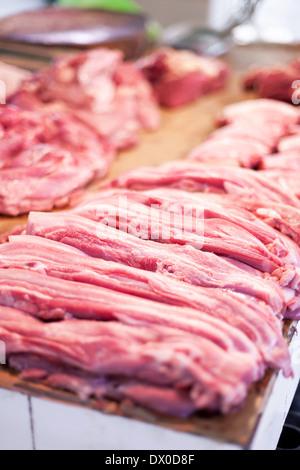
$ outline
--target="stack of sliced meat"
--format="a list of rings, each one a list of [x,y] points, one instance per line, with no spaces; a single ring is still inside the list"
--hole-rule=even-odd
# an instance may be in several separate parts
[[[222,166],[185,159],[155,168],[141,168],[124,173],[99,192],[84,197],[80,204],[68,210],[54,213],[30,212],[26,226],[0,246],[0,340],[5,342],[9,365],[19,372],[21,378],[74,392],[83,400],[93,397],[101,403],[105,400],[126,401],[163,414],[184,417],[203,410],[213,413],[230,413],[244,405],[250,386],[263,378],[268,368],[292,377],[293,371],[288,345],[283,334],[283,321],[300,319],[300,202],[297,193],[264,171],[227,164],[224,157]],[[264,100],[230,106],[219,115],[220,132],[230,128],[239,141],[258,141],[271,152],[280,145],[287,146],[287,137],[295,133],[299,120],[298,110],[286,104]],[[26,125],[28,142],[41,145],[38,122],[31,128],[24,117],[18,125]],[[55,148],[60,126],[48,127],[49,109],[40,125],[47,130],[49,143]],[[78,158],[73,135],[66,137],[66,151]],[[87,160],[93,160],[88,141],[81,150]],[[25,150],[15,161],[26,160]],[[42,168],[49,162],[41,157],[39,161]],[[18,150],[20,143],[12,139]]]
[[[188,155],[188,159],[206,164],[236,166],[259,170],[267,168],[285,167],[298,166],[300,160],[296,153],[295,148],[299,142],[295,139],[300,133],[300,114],[299,109],[291,105],[273,100],[261,99],[257,100],[251,100],[226,106],[217,118],[217,129],[203,142]]]
[[[186,160],[152,168],[141,168],[122,175],[99,192],[84,197],[80,204],[67,211],[53,213],[31,212],[22,234],[9,237],[9,241],[0,246],[0,339],[5,342],[9,365],[19,372],[21,378],[74,392],[82,399],[126,401],[163,414],[184,417],[203,410],[213,413],[231,413],[244,405],[250,386],[261,379],[269,368],[290,378],[293,374],[290,352],[283,333],[284,319],[300,319],[300,297],[299,198],[292,192],[268,179],[263,172],[236,167],[212,167]],[[285,126],[295,125],[295,118],[284,115]],[[279,118],[274,118],[274,134],[281,126]]]
[[[278,249],[274,254],[272,246],[272,230],[266,226],[265,231],[271,246],[261,243],[261,271],[245,261],[257,255],[250,249],[248,259],[245,250],[243,262],[234,257],[219,255],[213,247],[206,251],[185,240],[183,245],[174,240],[143,238],[127,232],[126,226],[114,227],[102,218],[104,206],[110,215],[114,197],[120,196],[122,201],[125,195],[114,191],[114,196],[109,192],[85,203],[71,211],[50,214],[31,212],[24,235],[13,236],[0,247],[0,337],[5,343],[10,366],[19,371],[21,378],[35,381],[74,392],[84,399],[95,397],[100,400],[107,398],[119,401],[126,399],[154,411],[179,416],[188,416],[199,410],[227,413],[242,407],[251,384],[261,379],[268,368],[282,371],[288,378],[292,373],[290,354],[282,333],[282,321],[288,310],[295,313],[298,293],[297,252],[283,255],[285,238],[278,240]],[[138,204],[146,213],[151,197],[145,194],[139,202],[140,192],[128,194],[129,200],[137,198]],[[156,210],[163,217],[164,209],[159,206]],[[151,222],[157,226],[156,213]],[[134,206],[130,205],[130,214],[134,214]],[[192,229],[188,223],[187,234]]]

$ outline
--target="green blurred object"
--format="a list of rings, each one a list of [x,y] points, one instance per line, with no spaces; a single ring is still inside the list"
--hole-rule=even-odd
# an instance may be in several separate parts
[[[141,11],[141,7],[132,0],[58,0],[57,4],[62,6],[66,6],[82,8],[99,8],[109,10],[122,12],[137,13]]]
[[[63,7],[92,8],[96,8],[113,11],[129,13],[141,13],[142,9],[135,1],[131,0],[57,0],[57,2],[52,2],[57,4]],[[156,42],[160,37],[162,33],[162,27],[157,21],[153,19],[149,19],[146,26],[146,32],[149,40]]]

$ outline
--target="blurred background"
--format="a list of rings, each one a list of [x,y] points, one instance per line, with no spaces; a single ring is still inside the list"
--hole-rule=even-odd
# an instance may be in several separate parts
[[[135,10],[136,6],[141,8],[159,22],[165,28],[179,22],[191,22],[191,20],[199,26],[208,26],[214,28],[222,28],[233,20],[245,20],[246,26],[242,29],[235,31],[240,41],[252,41],[258,37],[266,41],[275,41],[283,43],[288,43],[292,41],[300,41],[300,29],[298,25],[300,13],[300,0],[261,0],[254,2],[250,0],[207,0],[81,0],[58,0],[57,2],[49,0],[23,0],[19,2],[7,2],[7,0],[0,0],[0,16],[4,16],[18,12],[29,10],[49,4],[57,4],[70,6],[93,7],[107,7],[129,9]],[[258,4],[252,18],[248,20],[242,13],[251,3]]]

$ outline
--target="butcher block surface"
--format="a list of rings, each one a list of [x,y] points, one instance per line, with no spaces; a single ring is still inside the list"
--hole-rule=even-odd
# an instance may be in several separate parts
[[[289,49],[282,47],[272,47],[267,51],[263,52],[261,48],[253,46],[234,50],[225,58],[234,71],[231,75],[226,89],[204,97],[195,103],[175,111],[162,110],[162,124],[159,130],[152,133],[145,133],[141,136],[139,145],[132,150],[120,153],[109,174],[108,179],[116,177],[124,171],[142,166],[156,166],[164,162],[181,159],[193,148],[197,146],[214,128],[215,115],[227,104],[256,97],[252,92],[245,93],[241,86],[241,76],[246,68],[254,63],[265,64],[276,61],[287,61],[299,54],[300,48]],[[246,447],[252,439],[278,376],[274,373],[268,373],[262,381],[251,388],[244,407],[235,413],[225,416],[209,416],[197,415],[185,420],[157,415],[135,406],[130,402],[124,402],[120,405],[109,401],[98,402],[94,401],[82,401],[70,393],[55,390],[29,382],[21,381],[16,374],[9,370],[4,366],[0,367],[0,387],[29,395],[84,407],[101,411],[105,413],[123,416],[185,432],[233,443]],[[26,222],[26,216],[16,217],[0,217],[0,230],[1,234],[15,226]],[[285,326],[285,333],[288,343],[292,340],[298,324],[287,322]],[[100,182],[91,186],[88,190],[93,191],[99,186]]]

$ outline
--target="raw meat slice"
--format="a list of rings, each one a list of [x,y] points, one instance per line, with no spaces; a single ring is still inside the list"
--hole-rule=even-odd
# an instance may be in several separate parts
[[[165,107],[176,108],[192,102],[198,99],[205,94],[224,88],[226,85],[229,72],[228,66],[220,60],[213,58],[204,57],[187,50],[177,50],[165,47],[157,50],[136,62],[137,68],[142,71],[147,80],[149,81],[153,88],[160,104]]]
[[[0,125],[2,136],[0,144],[0,213],[14,216],[34,210],[49,210],[53,208],[66,206],[73,193],[95,179],[103,177],[107,173],[115,154],[108,144],[100,140],[96,134],[68,113],[54,114],[25,111],[9,105],[0,109]]]
[[[296,155],[292,156],[287,160],[276,153],[284,151],[291,148],[299,142],[298,135],[300,114],[293,106],[273,100],[261,99],[241,102],[226,106],[217,117],[217,125],[221,126],[204,141],[187,155],[187,159],[213,165],[250,168],[260,170],[277,164],[281,167],[287,162],[289,166],[298,165]]]
[[[256,127],[256,128],[262,124],[266,124],[268,125],[267,129],[261,126],[261,133],[266,132],[268,136],[272,132],[273,137],[277,136],[279,138],[289,134],[294,125],[299,123],[300,117],[300,113],[298,109],[291,104],[285,103],[270,99],[254,99],[227,105],[219,114],[217,118],[217,124],[221,126],[229,124],[247,125]]]
[[[247,213],[251,212],[252,213],[266,224],[292,239],[299,247],[300,243],[300,209],[292,206],[265,200],[262,202],[250,199],[237,197],[226,194],[187,193],[189,197],[194,197],[202,202],[204,200],[205,204],[211,203],[220,205],[224,211],[229,210],[231,214],[241,216],[245,214],[245,212],[241,212],[241,209],[246,209]],[[158,189],[146,191],[143,193],[158,196]],[[162,191],[167,190],[164,187]],[[261,234],[261,230],[257,233]]]
[[[149,200],[147,204],[143,203],[133,192],[121,193],[114,195],[101,193],[97,199],[72,211],[77,214],[126,232],[143,239],[169,244],[189,245],[195,248],[236,259],[264,272],[270,273],[287,264],[282,258],[288,256],[293,265],[300,267],[300,253],[299,248],[287,239],[282,238],[282,246],[278,240],[279,236],[274,231],[265,243],[256,236],[257,225],[265,228],[263,223],[258,222],[251,232],[243,227],[243,220],[239,220],[237,225],[229,217],[225,218],[216,213],[211,213],[211,217],[204,217],[205,206],[188,201],[177,211],[160,211],[154,201]]]
[[[3,306],[14,307],[45,321],[65,320],[72,317],[80,319],[93,320],[104,322],[119,321],[125,324],[150,325],[162,325],[190,333],[198,337],[203,337],[217,345],[230,351],[236,349],[241,352],[249,354],[256,360],[258,359],[258,352],[253,342],[248,339],[242,332],[223,321],[201,311],[189,308],[168,305],[139,298],[97,286],[54,278],[36,272],[19,269],[6,269],[0,271],[0,301]]]
[[[140,325],[124,325],[119,322],[102,322],[70,320],[45,324],[17,310],[1,308],[0,336],[5,342],[8,355],[19,354],[37,354],[41,357],[92,375],[96,378],[120,377],[126,380],[136,379],[160,386],[170,386],[174,389],[185,391],[196,409],[206,409],[214,411],[228,412],[242,404],[254,377],[263,374],[258,365],[254,366],[257,358],[233,349],[229,350],[205,338],[160,325],[154,325],[151,329]]]
[[[268,170],[264,170],[260,172],[266,180],[271,181],[273,184],[278,186],[288,193],[288,190],[291,194],[295,194],[297,198],[300,198],[300,187],[299,183],[300,171],[295,171],[291,169],[272,169]]]
[[[150,85],[133,64],[124,62],[122,52],[103,48],[98,48],[91,50],[69,55],[56,61],[49,67],[35,74],[31,80],[26,81],[10,101],[22,108],[29,109],[46,110],[67,108],[75,114],[77,118],[92,128],[103,138],[108,141],[117,149],[124,149],[137,144],[139,131],[144,129],[153,130],[160,125],[160,113]]]
[[[179,329],[183,337],[185,333],[199,339],[204,338],[213,344],[229,352],[234,351],[247,355],[252,363],[254,377],[260,374],[262,359],[255,345],[243,332],[224,321],[198,310],[184,307],[172,306],[139,298],[97,286],[59,279],[30,271],[15,269],[0,270],[0,297],[1,305],[19,309],[37,318],[48,321],[59,320],[65,320],[72,317],[85,320],[96,320],[100,322],[111,322],[118,321],[122,324],[135,325],[161,326]]]
[[[260,170],[287,170],[300,171],[300,149],[298,150],[288,150],[276,153],[262,157],[259,167]]]
[[[76,281],[103,287],[160,302],[193,308],[220,319],[240,330],[254,342],[268,366],[278,368],[280,364],[284,370],[287,361],[287,345],[282,335],[282,323],[275,315],[281,313],[272,311],[261,302],[251,298],[227,291],[197,287],[184,283],[163,275],[108,261],[88,257],[78,250],[60,243],[28,235],[10,237],[10,242],[0,247],[0,269],[23,269],[37,272],[61,279]]]
[[[195,406],[189,398],[188,391],[160,385],[134,380],[101,376],[97,376],[56,363],[34,355],[24,354],[13,354],[9,359],[9,363],[10,367],[20,372],[20,378],[24,380],[28,380],[41,383],[52,388],[66,390],[77,394],[79,398],[85,402],[91,398],[97,398],[97,407],[105,406],[105,400],[110,399],[122,403],[123,400],[130,400],[135,406],[139,405],[146,409],[167,415],[186,417],[195,412]]]
[[[153,272],[159,272],[165,275],[191,284],[209,287],[218,287],[253,296],[266,302],[275,312],[283,308],[282,306],[295,301],[295,294],[289,289],[287,293],[279,287],[275,279],[262,279],[260,271],[253,277],[253,272],[249,273],[248,268],[235,267],[224,259],[211,253],[205,253],[188,246],[162,245],[152,241],[138,239],[131,235],[71,213],[58,213],[54,214],[32,213],[28,217],[27,234],[38,236],[61,242],[68,245],[78,248],[91,256],[113,261]],[[287,284],[291,283],[292,279],[288,279]],[[282,297],[286,294],[288,298]]]
[[[280,258],[286,263],[296,266],[300,266],[300,251],[298,245],[291,243],[289,239],[271,228],[250,212],[246,208],[242,209],[242,203],[238,203],[236,208],[233,200],[224,200],[224,196],[211,200],[211,195],[199,193],[194,193],[168,188],[157,189],[141,192],[119,190],[111,190],[99,192],[98,196],[94,195],[91,200],[78,206],[73,212],[84,215],[89,211],[90,217],[87,213],[88,218],[98,217],[97,203],[105,202],[106,197],[112,197],[125,198],[134,202],[182,216],[181,220],[184,224],[184,230],[189,232],[189,226],[190,218],[195,219],[191,226],[193,233],[198,226],[200,221],[201,235],[203,232],[203,228],[210,219],[220,219],[236,225],[258,239],[273,253]]]
[[[281,139],[278,145],[278,151],[281,152],[293,151],[300,153],[300,133],[298,129],[298,133]]]
[[[240,123],[237,119],[234,123],[224,125],[221,127],[219,127],[210,134],[208,138],[211,139],[236,138],[242,139],[250,143],[254,141],[264,146],[264,150],[267,149],[269,154],[277,149],[278,141],[279,140],[278,136],[273,134],[268,128],[262,129],[260,125],[251,122],[251,126],[246,126],[243,122],[243,118]]]
[[[287,136],[280,139],[277,146],[277,152],[263,157],[261,162],[260,169],[265,170],[275,170],[273,169],[291,170],[300,171],[300,139],[299,126],[296,126],[291,129],[292,135]]]
[[[187,157],[188,160],[202,162],[210,164],[213,161],[218,161],[219,165],[234,166],[238,166],[256,169],[259,165],[263,156],[269,154],[269,148],[257,141],[253,140],[246,140],[241,136],[225,136],[221,137],[209,138],[194,149],[192,151]]]
[[[294,207],[300,208],[300,203],[298,199],[291,189],[278,184],[278,181],[273,182],[267,172],[255,172],[252,170],[240,168],[212,167],[193,162],[185,161],[177,161],[154,167],[144,167],[126,172],[121,175],[110,182],[110,187],[129,188],[139,190],[149,189],[156,187],[170,187],[187,190],[192,192],[223,193],[259,201],[277,202],[290,205]]]

